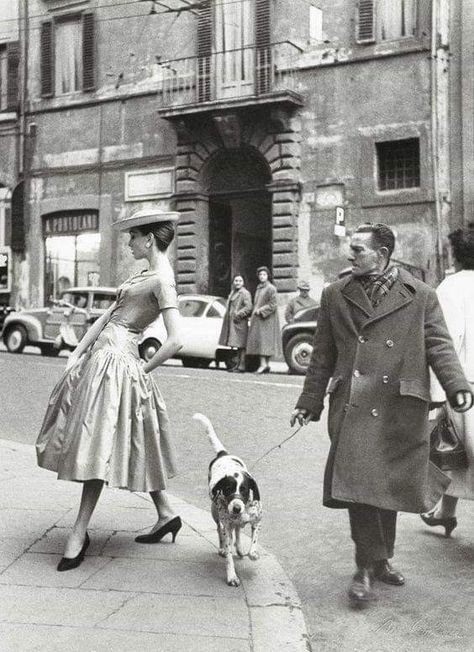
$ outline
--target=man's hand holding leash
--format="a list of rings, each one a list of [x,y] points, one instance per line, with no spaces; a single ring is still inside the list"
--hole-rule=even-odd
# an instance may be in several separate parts
[[[300,427],[304,425],[308,425],[312,421],[314,417],[313,413],[310,412],[306,409],[301,408],[297,408],[292,412],[290,420],[290,426],[293,427],[298,423]]]

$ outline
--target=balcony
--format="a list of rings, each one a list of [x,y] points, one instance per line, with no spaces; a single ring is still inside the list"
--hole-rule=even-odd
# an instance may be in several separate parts
[[[285,41],[262,47],[249,47],[216,52],[208,55],[183,58],[159,62],[161,79],[158,90],[159,113],[162,117],[170,119],[216,111],[260,105],[284,105],[295,108],[303,104],[302,96],[298,93],[297,64],[301,51],[295,44]]]

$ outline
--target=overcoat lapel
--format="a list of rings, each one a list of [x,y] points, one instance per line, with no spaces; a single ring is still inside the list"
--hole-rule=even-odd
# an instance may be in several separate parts
[[[373,316],[374,310],[368,297],[361,284],[352,278],[351,278],[341,291],[345,299],[350,303],[358,308],[368,317]]]

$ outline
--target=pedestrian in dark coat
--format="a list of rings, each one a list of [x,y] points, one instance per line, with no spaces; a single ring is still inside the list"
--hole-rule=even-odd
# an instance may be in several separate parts
[[[389,584],[404,584],[404,577],[387,562],[393,555],[397,511],[420,513],[434,506],[449,483],[449,479],[429,461],[428,409],[430,400],[429,381],[429,365],[433,369],[455,410],[465,411],[472,405],[472,394],[454,349],[434,290],[401,269],[389,264],[395,241],[393,233],[387,226],[377,224],[360,226],[351,239],[352,274],[330,285],[323,291],[313,351],[303,390],[292,416],[292,424],[320,420],[326,389],[329,395],[328,430],[331,442],[324,480],[324,505],[348,508],[352,535],[356,548],[357,571],[349,589],[350,598],[358,603],[373,599],[372,582],[374,576]]]
[[[250,321],[249,333],[247,343],[247,354],[260,356],[260,364],[256,374],[269,373],[270,369],[270,358],[281,355],[281,348],[280,329],[277,308],[277,291],[274,285],[269,281],[270,273],[267,267],[261,267],[256,270],[259,281],[255,294],[253,309]]]
[[[236,275],[233,280],[233,288],[228,298],[226,311],[219,340],[220,345],[232,347],[238,349],[238,360],[236,365],[231,371],[245,372],[245,351],[247,342],[248,330],[248,321],[252,311],[252,301],[250,293],[244,286],[244,278],[240,275]]]

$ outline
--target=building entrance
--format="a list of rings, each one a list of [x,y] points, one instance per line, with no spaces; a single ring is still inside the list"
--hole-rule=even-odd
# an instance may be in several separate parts
[[[232,279],[235,274],[242,274],[247,287],[253,294],[257,284],[256,271],[259,266],[266,265],[271,271],[272,265],[272,222],[271,195],[265,188],[271,177],[262,159],[252,152],[233,151],[221,153],[209,166],[209,292],[219,296],[227,296],[230,290]]]

